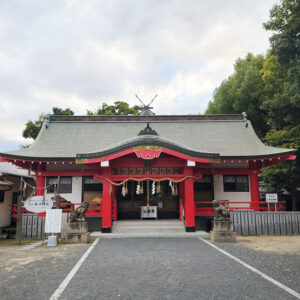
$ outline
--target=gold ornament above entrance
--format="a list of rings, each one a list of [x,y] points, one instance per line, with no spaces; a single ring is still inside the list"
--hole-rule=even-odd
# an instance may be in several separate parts
[[[145,145],[147,146],[139,146],[134,148],[134,152],[136,153],[137,157],[148,160],[151,159],[157,158],[160,156],[162,149],[162,147],[149,145]]]

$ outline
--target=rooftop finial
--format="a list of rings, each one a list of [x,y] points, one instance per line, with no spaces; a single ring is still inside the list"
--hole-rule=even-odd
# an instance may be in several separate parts
[[[243,120],[245,123],[245,127],[248,127],[248,121],[246,112],[242,112]]]
[[[150,106],[156,98],[159,95],[155,95],[153,99],[152,99],[148,105],[147,105],[140,99],[138,95],[135,95],[137,99],[141,102],[143,106],[140,115],[145,116],[152,116],[155,114],[150,110],[154,108]]]
[[[142,130],[139,132],[138,136],[143,135],[158,135],[156,131],[150,127],[149,121],[148,123],[147,121],[147,126]]]

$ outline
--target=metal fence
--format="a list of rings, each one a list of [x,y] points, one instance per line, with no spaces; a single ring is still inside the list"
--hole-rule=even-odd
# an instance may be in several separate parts
[[[295,235],[300,234],[300,212],[256,212],[253,210],[235,210],[231,212],[231,219],[233,223],[234,229],[237,235]]]

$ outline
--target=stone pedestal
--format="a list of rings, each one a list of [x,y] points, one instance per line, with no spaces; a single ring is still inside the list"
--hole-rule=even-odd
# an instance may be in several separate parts
[[[231,220],[223,220],[217,221],[219,220],[213,220],[213,228],[211,232],[210,233],[210,240],[213,242],[236,242],[236,234],[233,230],[233,225]]]
[[[66,227],[64,237],[64,243],[70,244],[73,243],[88,243],[90,240],[90,234],[88,231],[88,227],[86,222],[71,222],[66,224]]]

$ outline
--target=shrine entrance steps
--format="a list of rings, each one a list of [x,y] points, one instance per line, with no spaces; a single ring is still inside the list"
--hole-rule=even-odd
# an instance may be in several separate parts
[[[126,221],[122,220],[114,223],[112,233],[143,233],[147,234],[152,233],[185,233],[185,227],[183,223],[179,220],[126,220]]]
[[[185,232],[185,228],[184,223],[177,219],[175,220],[123,220],[114,222],[112,229],[112,233],[91,232],[91,236],[97,236],[103,238],[115,238],[138,237],[201,237],[205,238],[210,236],[206,231]]]

